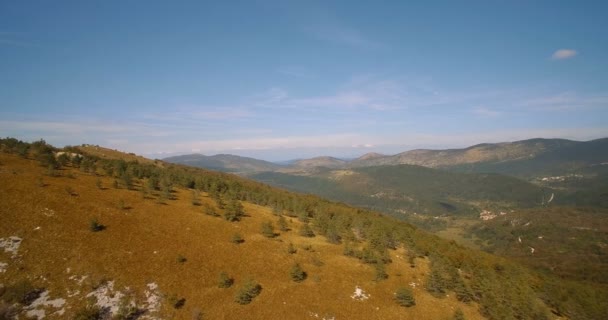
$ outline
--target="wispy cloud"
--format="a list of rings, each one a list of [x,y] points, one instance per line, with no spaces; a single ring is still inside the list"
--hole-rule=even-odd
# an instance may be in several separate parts
[[[306,68],[299,66],[286,66],[284,67],[278,68],[276,71],[281,74],[286,75],[297,78],[302,78],[306,79],[313,78],[316,76],[311,71]]]
[[[608,107],[608,95],[603,94],[595,95],[584,95],[573,92],[563,92],[556,94],[531,98],[523,101],[520,105],[527,107],[531,107],[539,110],[554,111],[570,110],[595,108],[604,107]]]
[[[353,28],[342,25],[332,24],[326,24],[324,25],[320,25],[310,26],[304,29],[307,33],[312,35],[318,39],[335,44],[367,49],[379,49],[384,48],[387,46],[365,35],[361,32]]]
[[[29,47],[33,48],[36,47],[40,47],[40,45],[31,41],[25,40],[23,38],[25,34],[20,32],[0,31],[0,46],[24,47]]]
[[[578,54],[579,53],[575,50],[571,49],[559,49],[554,52],[551,57],[552,60],[561,60],[568,59],[572,58]]]

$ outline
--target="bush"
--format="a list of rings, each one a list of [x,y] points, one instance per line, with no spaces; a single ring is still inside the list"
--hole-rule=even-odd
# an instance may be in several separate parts
[[[243,243],[245,241],[239,233],[235,233],[232,237],[231,242],[237,244]]]
[[[298,251],[297,250],[293,244],[291,243],[289,243],[287,250],[288,253],[290,254],[294,254]]]
[[[287,222],[284,216],[280,216],[278,220],[278,226],[280,231],[284,232],[289,231],[289,229],[287,223]]]
[[[276,235],[274,231],[274,226],[273,228],[272,222],[268,221],[264,222],[263,222],[261,226],[261,232],[264,236],[268,238],[272,238],[276,237]]]
[[[312,229],[308,223],[302,225],[299,231],[299,235],[303,236],[304,237],[314,237],[315,235]]]
[[[234,282],[234,278],[233,280],[227,273],[223,272],[221,272],[219,276],[218,285],[219,288],[227,288],[231,287]]]
[[[18,282],[5,288],[0,298],[6,302],[10,304],[18,303],[26,306],[30,304],[39,297],[44,290],[36,288],[27,280],[22,280]]]
[[[106,229],[106,226],[100,223],[99,223],[97,219],[92,219],[90,222],[90,230],[93,232],[97,232],[102,231]]]
[[[384,263],[380,262],[379,262],[375,264],[375,281],[379,281],[384,280],[388,278],[388,273],[387,275]]]
[[[297,262],[291,269],[290,272],[290,276],[292,280],[296,282],[300,282],[304,281],[307,277],[306,271],[305,273]]]
[[[237,292],[235,296],[235,302],[244,305],[251,303],[252,300],[261,293],[262,287],[258,283],[251,279],[248,279],[243,285]]]
[[[412,290],[410,288],[406,287],[401,287],[396,291],[395,296],[395,298],[397,302],[400,306],[406,307],[410,307],[415,305],[415,301]]]
[[[238,200],[234,199],[230,201],[226,207],[224,216],[226,220],[231,222],[240,221],[241,218],[245,215],[244,213],[242,204],[241,204]]]
[[[77,311],[73,319],[76,320],[101,320],[103,317],[102,311],[98,306],[94,306],[90,305],[78,311]]]
[[[464,314],[461,309],[457,309],[454,314],[453,319],[456,320],[464,320],[466,319],[464,315]]]

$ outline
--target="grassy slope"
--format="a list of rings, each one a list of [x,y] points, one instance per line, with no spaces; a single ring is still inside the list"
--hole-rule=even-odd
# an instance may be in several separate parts
[[[326,315],[335,315],[337,319],[435,319],[448,318],[456,307],[462,308],[468,320],[480,318],[475,303],[467,305],[457,302],[453,296],[442,299],[433,298],[422,289],[415,289],[416,307],[405,309],[391,301],[396,287],[412,282],[421,282],[428,270],[426,260],[420,258],[416,268],[410,268],[403,257],[403,250],[391,252],[394,263],[387,266],[389,280],[374,282],[372,267],[342,255],[342,247],[330,244],[320,237],[310,239],[297,236],[295,231],[289,231],[272,240],[263,237],[259,231],[261,222],[276,219],[267,208],[244,203],[249,216],[239,223],[229,223],[220,218],[203,215],[201,208],[190,204],[190,191],[177,188],[176,199],[164,205],[145,198],[137,191],[110,188],[113,179],[101,176],[103,191],[95,186],[97,177],[68,168],[62,171],[62,177],[45,177],[46,170],[32,160],[23,160],[11,155],[0,154],[0,237],[18,236],[24,239],[19,252],[21,257],[13,260],[7,253],[0,253],[0,260],[10,263],[6,273],[0,274],[0,282],[7,284],[26,277],[35,285],[49,289],[52,297],[65,297],[71,307],[64,316],[49,316],[56,319],[68,317],[85,304],[84,295],[104,278],[116,280],[116,288],[131,287],[135,297],[142,301],[142,290],[148,282],[156,282],[166,296],[175,295],[186,299],[186,307],[176,310],[164,303],[162,313],[165,318],[189,319],[193,309],[201,309],[207,319],[279,319],[308,318],[310,312]],[[243,307],[233,302],[234,293],[246,277],[252,277],[263,286],[262,294],[249,305]],[[300,284],[290,281],[288,273],[293,262],[299,262],[309,274],[308,279]],[[228,289],[217,288],[218,273],[225,271],[235,278],[236,285]],[[359,302],[349,298],[358,284],[371,294],[370,300]],[[286,246],[291,241],[297,246],[312,245],[313,251],[300,250],[294,255],[286,254]],[[89,230],[89,223],[94,217],[108,228],[95,234]],[[240,245],[231,244],[230,239],[235,232],[241,233],[246,241]],[[81,287],[68,277],[72,275],[88,275]],[[80,290],[80,294],[67,298],[67,291]],[[178,254],[187,257],[185,264],[177,262]],[[290,220],[290,228],[297,230],[299,222]],[[77,196],[69,195],[65,187],[71,187]],[[121,200],[130,208],[126,210],[119,207]],[[212,203],[209,198],[203,196],[202,203]],[[43,213],[49,210],[55,213],[49,217]],[[40,177],[46,186],[39,186]],[[319,260],[323,262],[322,266],[314,265]],[[65,177],[71,172],[76,178]]]

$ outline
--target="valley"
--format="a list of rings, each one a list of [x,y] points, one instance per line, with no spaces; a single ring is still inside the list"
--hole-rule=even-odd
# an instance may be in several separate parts
[[[36,315],[50,319],[103,317],[152,319],[227,318],[261,318],[389,319],[450,318],[458,310],[468,319],[498,319],[514,317],[547,317],[552,312],[565,316],[579,314],[591,319],[604,312],[605,287],[582,281],[570,284],[560,283],[552,274],[540,274],[507,260],[443,240],[408,224],[367,210],[358,209],[312,196],[290,193],[232,175],[149,160],[141,161],[133,156],[97,147],[70,147],[65,150],[81,156],[70,159],[50,157],[55,149],[41,141],[31,145],[5,138],[0,155],[0,172],[2,176],[0,236],[2,240],[0,284],[3,314]],[[404,291],[416,301],[414,306],[404,307],[395,302],[394,293]],[[253,281],[259,285],[259,290],[240,304],[241,293]],[[294,281],[289,271],[297,264],[305,273],[303,280]],[[230,278],[228,288],[217,286],[223,272]],[[564,290],[577,293],[564,300],[558,296]],[[507,305],[495,303],[503,298],[512,302]],[[236,213],[235,223],[226,219]],[[504,287],[504,278],[508,278],[511,285]],[[99,155],[87,153],[91,148]]]

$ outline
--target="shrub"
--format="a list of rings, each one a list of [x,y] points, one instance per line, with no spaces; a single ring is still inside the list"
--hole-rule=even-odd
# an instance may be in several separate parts
[[[289,243],[287,250],[288,253],[290,254],[294,254],[298,251],[297,250],[293,244],[291,243]]]
[[[184,298],[177,298],[179,297],[175,295],[171,295],[170,297],[169,295],[168,302],[176,309],[180,309],[185,305],[186,301],[186,299]]]
[[[307,276],[306,271],[305,273],[297,262],[290,270],[290,276],[292,280],[296,282],[300,282],[305,280]]]
[[[240,221],[240,220],[244,215],[243,206],[238,200],[234,199],[230,201],[226,207],[224,216],[226,220],[230,221],[231,222]]]
[[[299,235],[303,236],[304,237],[314,237],[315,235],[312,229],[309,224],[306,223],[302,225],[299,231]]]
[[[466,319],[464,315],[464,314],[461,309],[457,309],[454,314],[453,319],[454,320],[464,320]]]
[[[6,302],[10,304],[19,303],[25,306],[30,304],[39,297],[44,290],[36,288],[27,280],[21,280],[12,285],[6,287],[3,291],[4,291],[0,297]]]
[[[98,306],[90,305],[77,311],[73,319],[76,320],[100,320],[103,318],[103,314],[101,309]]]
[[[220,216],[217,212],[215,208],[211,205],[207,204],[204,204],[202,209],[204,214],[211,216],[216,217]]]
[[[278,226],[280,231],[284,232],[289,231],[289,229],[287,223],[287,222],[284,216],[280,216],[278,220]]]
[[[248,279],[243,285],[237,292],[235,296],[235,302],[244,305],[251,303],[252,300],[261,293],[262,287],[258,283],[251,279]]]
[[[276,235],[274,231],[274,226],[273,228],[272,222],[268,221],[264,222],[263,222],[261,226],[261,232],[264,236],[268,238],[272,238],[276,237]]]
[[[415,305],[415,301],[412,290],[410,288],[406,287],[399,287],[395,293],[395,299],[400,306],[406,307],[410,307]]]
[[[233,280],[227,273],[223,272],[221,272],[219,276],[218,285],[219,288],[227,288],[231,287],[234,282],[234,278]]]
[[[181,255],[178,255],[177,260],[177,262],[182,263],[183,263],[187,262],[187,258]]]
[[[237,244],[243,243],[245,241],[239,233],[235,233],[232,237],[231,242]]]
[[[99,223],[97,219],[92,219],[90,222],[90,230],[93,232],[97,232],[102,231],[106,229],[106,226],[100,223]]]
[[[385,264],[381,262],[379,262],[375,264],[375,281],[379,281],[384,280],[388,278],[388,274],[386,273]]]

